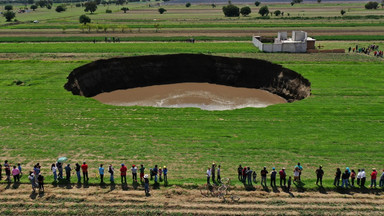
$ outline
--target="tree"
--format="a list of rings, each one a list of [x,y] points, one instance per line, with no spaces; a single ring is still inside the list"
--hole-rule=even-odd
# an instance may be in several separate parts
[[[3,15],[6,19],[7,22],[11,21],[14,17],[15,19],[16,14],[12,11],[7,11],[3,13]]]
[[[382,0],[381,3],[382,8],[384,8],[384,0]]]
[[[263,6],[260,8],[258,13],[262,16],[268,15],[269,13],[269,11],[268,6],[264,5],[266,6]]]
[[[189,2],[187,2],[185,6],[187,7],[187,8],[191,6],[191,3]]]
[[[158,11],[161,15],[162,14],[167,11],[167,10],[163,8],[159,8]]]
[[[34,12],[37,8],[37,6],[35,5],[31,5],[30,7]]]
[[[296,3],[299,4],[303,2],[303,0],[302,0],[292,0],[296,5]]]
[[[8,11],[9,11],[13,10],[13,6],[11,5],[8,5],[4,6],[4,9]]]
[[[57,6],[55,10],[57,11],[55,12],[60,12],[58,13],[65,11],[66,9],[64,5],[61,5]]]
[[[85,7],[84,11],[86,12],[90,11],[88,12],[91,12],[91,14],[97,10],[97,3],[93,1],[90,1],[85,3]]]
[[[211,4],[212,9],[213,8],[216,8],[216,5],[215,4]]]
[[[121,10],[125,12],[123,13],[125,13],[130,9],[127,7],[122,7]]]
[[[377,9],[379,4],[377,3],[379,2],[371,2],[373,1],[366,3],[365,8],[368,9]]]
[[[291,4],[292,7],[295,3],[293,1],[289,4]]]
[[[346,12],[346,11],[342,9],[340,12],[341,15],[343,16]]]
[[[254,3],[257,8],[261,3],[262,2],[257,1]]]
[[[244,16],[248,16],[251,12],[251,8],[247,6],[246,6],[244,8],[243,6],[240,10],[240,13]]]
[[[317,3],[321,3],[322,0],[317,0]]]
[[[278,16],[282,13],[281,12],[280,10],[276,10],[275,12],[274,10],[274,15],[277,16]]]
[[[87,23],[91,23],[91,21],[90,17],[89,17],[85,15],[81,15],[79,18],[79,22],[82,24],[86,25]]]
[[[28,4],[34,4],[34,0],[27,0]]]
[[[126,0],[117,0],[116,3],[116,5],[122,5],[127,2],[126,1]]]
[[[238,17],[240,15],[240,11],[238,7],[234,5],[230,4],[226,6],[223,6],[222,10],[226,17]]]

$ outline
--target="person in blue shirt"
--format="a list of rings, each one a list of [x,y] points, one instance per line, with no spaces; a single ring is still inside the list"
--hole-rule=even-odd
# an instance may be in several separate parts
[[[165,184],[167,181],[167,173],[168,171],[166,166],[163,167],[164,180]]]
[[[156,184],[157,183],[158,171],[158,167],[156,164],[154,168],[153,169],[154,180]]]
[[[67,164],[66,168],[65,166],[66,175],[66,179],[69,183],[70,179],[71,171],[72,170],[70,166],[70,164]]]
[[[18,168],[20,172],[20,178],[22,175],[22,168],[20,163],[18,163]]]
[[[301,176],[303,168],[300,164],[300,162],[294,167],[297,168],[295,167],[299,168],[299,181],[301,181]]]
[[[99,171],[101,182],[99,183],[103,184],[104,182],[103,183],[104,171],[103,164],[100,164]]]

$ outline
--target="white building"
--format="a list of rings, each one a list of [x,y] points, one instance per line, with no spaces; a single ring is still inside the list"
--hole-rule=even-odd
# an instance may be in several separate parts
[[[266,52],[276,52],[299,53],[303,53],[307,52],[307,50],[311,49],[315,49],[315,39],[311,38],[312,37],[307,37],[307,32],[301,31],[292,31],[292,37],[288,38],[287,32],[278,32],[278,37],[276,38],[275,39],[273,44],[266,43],[262,43],[261,41],[261,37],[259,36],[253,36],[253,44],[261,50],[261,51]]]

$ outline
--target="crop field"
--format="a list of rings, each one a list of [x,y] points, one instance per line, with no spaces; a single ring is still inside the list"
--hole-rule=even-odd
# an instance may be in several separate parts
[[[67,11],[60,13],[44,8],[39,8],[34,12],[15,14],[20,23],[8,23],[0,17],[0,161],[9,160],[11,164],[22,163],[24,175],[39,161],[46,180],[46,193],[32,193],[26,174],[21,179],[21,184],[6,184],[3,177],[0,181],[0,215],[110,215],[114,214],[133,215],[175,215],[186,214],[209,215],[335,215],[353,214],[376,215],[383,211],[383,189],[342,189],[332,186],[336,168],[366,169],[368,176],[373,166],[381,172],[384,162],[382,154],[384,147],[382,132],[384,128],[384,59],[360,53],[314,53],[297,54],[260,52],[251,42],[252,35],[275,36],[278,31],[304,30],[317,39],[316,44],[321,49],[345,49],[356,46],[365,47],[373,43],[384,49],[384,9],[366,10],[363,2],[345,3],[308,3],[291,5],[279,3],[268,4],[270,11],[280,9],[291,16],[263,18],[257,14],[258,8],[251,4],[252,12],[249,17],[225,18],[221,10],[222,6],[194,5],[187,9],[184,5],[161,3],[168,11],[160,16],[156,7],[147,7],[158,2],[128,3],[129,10],[126,15],[120,10],[121,6],[110,5],[113,14],[104,13],[107,7],[100,5],[94,15],[86,14],[92,18],[90,33],[77,22],[84,9],[69,5]],[[68,74],[76,68],[95,60],[116,57],[175,53],[201,53],[211,55],[264,59],[298,72],[311,82],[311,96],[300,101],[261,108],[248,108],[226,111],[206,111],[195,108],[182,108],[126,107],[106,105],[93,99],[74,95],[64,89]],[[151,190],[151,196],[146,198],[142,187],[134,189],[128,174],[128,189],[121,186],[118,171],[115,186],[109,185],[109,174],[105,173],[107,185],[99,185],[97,170],[100,163],[114,165],[116,171],[120,164],[144,164],[148,169],[156,164],[169,167],[169,186]],[[259,173],[264,165],[267,169],[287,167],[288,176],[298,161],[305,167],[302,175],[304,186],[293,186],[291,192],[262,188],[258,182],[254,191],[247,191],[237,177],[236,169],[238,165],[249,166]],[[87,161],[90,167],[90,185],[54,184],[49,166],[61,156],[68,157],[71,164]],[[241,197],[240,202],[224,202],[216,197],[203,197],[197,188],[206,182],[205,171],[214,162],[222,165],[222,177],[231,177],[232,193]],[[316,186],[315,170],[321,164],[324,169],[324,188]],[[120,37],[121,43],[104,43],[105,37]],[[194,36],[196,43],[184,42]],[[341,9],[348,11],[342,18],[340,14]],[[105,31],[96,25],[107,26]],[[39,24],[30,22],[39,19]],[[161,28],[154,27],[157,22]]]

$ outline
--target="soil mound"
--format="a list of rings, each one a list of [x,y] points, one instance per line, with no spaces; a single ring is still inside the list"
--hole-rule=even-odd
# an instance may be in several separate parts
[[[92,97],[101,93],[146,86],[191,82],[194,83],[207,83],[237,87],[252,88],[265,90],[278,95],[290,102],[303,99],[310,95],[310,82],[299,74],[280,65],[263,60],[244,58],[234,58],[197,54],[173,54],[171,55],[158,55],[115,58],[104,60],[99,60],[77,68],[70,73],[68,77],[68,81],[64,87],[75,95],[81,95],[87,97]]]

